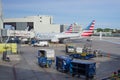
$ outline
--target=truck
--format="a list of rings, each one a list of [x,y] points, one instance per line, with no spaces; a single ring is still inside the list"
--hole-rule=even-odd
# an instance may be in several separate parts
[[[40,47],[41,45],[41,47],[45,46],[49,46],[49,45],[48,41],[41,41],[34,43],[34,47]]]

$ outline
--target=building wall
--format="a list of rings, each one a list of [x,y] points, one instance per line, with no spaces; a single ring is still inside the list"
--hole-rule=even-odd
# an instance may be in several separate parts
[[[39,16],[30,16],[22,18],[17,18],[5,19],[4,22],[5,23],[7,24],[12,23],[10,24],[15,23],[12,25],[15,25],[17,31],[18,30],[25,30],[25,29],[28,25],[28,23],[33,23],[33,27],[32,25],[34,31],[36,32],[45,33],[49,33],[53,32],[57,33],[61,32],[66,31],[66,29],[71,25],[64,25],[60,26],[60,24],[53,24],[53,17],[51,16],[41,15],[43,16],[37,15]],[[80,28],[82,27],[79,25],[74,25],[73,28],[73,32],[77,32],[81,31]]]
[[[60,25],[58,24],[53,24],[53,17],[52,16],[48,16],[42,15],[44,16],[30,16],[22,18],[16,18],[6,19],[5,18],[4,23],[8,24],[11,23],[15,23],[16,24],[15,28],[16,26],[16,30],[26,30],[24,29],[28,26],[27,23],[30,22],[28,23],[32,22],[33,24],[33,28],[35,32],[42,32],[43,33],[50,32],[48,33],[53,32],[60,32]]]
[[[54,19],[50,16],[35,16],[34,18],[34,22],[36,22],[42,24],[52,24],[52,19]]]
[[[44,33],[50,33],[51,32],[60,33],[60,27],[59,26],[61,25],[57,24],[52,25],[48,24],[50,25],[46,24],[35,24],[35,26],[38,26],[34,28],[35,32]]]

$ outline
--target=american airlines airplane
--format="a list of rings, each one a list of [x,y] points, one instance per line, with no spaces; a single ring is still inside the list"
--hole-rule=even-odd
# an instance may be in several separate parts
[[[83,38],[84,37],[91,36],[93,33],[95,22],[95,20],[93,20],[90,24],[85,30],[81,31],[78,33],[72,33],[72,28],[73,26],[72,25],[70,26],[69,27],[65,32],[59,33],[37,33],[35,36],[36,39],[41,40],[45,40],[53,42],[61,42],[65,39],[73,38],[74,37],[78,37]]]

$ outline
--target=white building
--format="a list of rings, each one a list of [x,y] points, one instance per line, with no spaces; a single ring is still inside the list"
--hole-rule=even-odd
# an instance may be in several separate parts
[[[43,16],[37,15],[39,16],[30,16],[22,18],[14,18],[4,19],[4,28],[8,25],[12,25],[10,26],[14,27],[15,30],[26,30],[26,29],[35,31],[36,32],[44,33],[48,32],[46,33],[55,32],[59,33],[60,31],[60,24],[53,24],[53,17],[51,16],[41,15]]]

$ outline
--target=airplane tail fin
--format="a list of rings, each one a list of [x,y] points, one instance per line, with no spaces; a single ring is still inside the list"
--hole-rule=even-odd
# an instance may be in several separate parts
[[[88,27],[84,30],[83,31],[81,35],[82,36],[86,37],[91,36],[92,36],[95,24],[95,20],[93,20]]]
[[[72,33],[73,25],[72,27],[72,23],[67,29],[65,32],[62,33]]]

